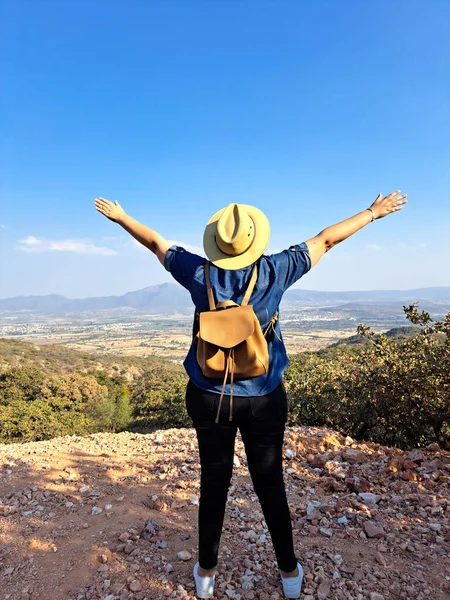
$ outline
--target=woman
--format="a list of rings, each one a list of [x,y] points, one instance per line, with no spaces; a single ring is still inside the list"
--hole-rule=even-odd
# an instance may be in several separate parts
[[[264,332],[272,322],[272,329],[267,337],[269,368],[267,373],[250,378],[234,380],[231,397],[230,384],[218,379],[206,378],[196,359],[196,343],[192,343],[184,364],[189,377],[186,395],[186,407],[196,429],[201,467],[201,482],[198,524],[199,532],[199,557],[193,571],[199,598],[212,598],[219,546],[228,491],[232,474],[235,437],[239,426],[246,453],[249,471],[271,536],[285,596],[289,598],[300,598],[303,571],[294,551],[292,528],[282,471],[282,449],[288,409],[286,393],[282,381],[283,372],[289,362],[281,335],[279,321],[275,319],[283,293],[315,265],[326,252],[374,220],[400,210],[406,202],[406,195],[398,190],[383,198],[379,195],[370,207],[339,223],[326,228],[316,236],[276,254],[263,255],[269,241],[270,229],[266,216],[258,209],[249,205],[231,204],[214,215],[206,226],[203,243],[209,261],[209,278],[215,302],[230,300],[240,304],[249,285],[254,265],[257,264],[257,277],[250,302]],[[95,200],[96,209],[111,220],[118,223],[138,241],[151,250],[177,281],[189,291],[196,308],[193,330],[194,341],[199,329],[198,314],[209,309],[205,269],[205,259],[169,242],[160,235],[126,214],[119,203],[100,198]]]

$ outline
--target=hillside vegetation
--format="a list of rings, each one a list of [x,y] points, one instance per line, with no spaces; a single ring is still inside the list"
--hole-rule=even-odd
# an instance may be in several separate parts
[[[383,444],[409,448],[436,441],[448,448],[450,440],[450,312],[442,322],[433,322],[429,314],[425,312],[418,313],[417,304],[411,304],[403,310],[409,321],[420,328],[418,335],[408,336],[402,330],[398,336],[374,335],[370,328],[363,325],[358,326],[358,336],[367,342],[358,346],[352,336],[349,345],[341,345],[313,353],[306,353],[293,358],[286,375],[286,382],[292,404],[291,421],[307,424],[322,425],[326,424],[357,439],[368,439]]]
[[[2,338],[0,342],[0,442],[39,441],[62,435],[81,435],[102,431],[117,432],[132,428],[145,427],[186,426],[189,421],[182,400],[187,379],[182,366],[157,358],[122,357],[91,354],[54,345],[37,346],[27,342]]]
[[[407,318],[415,327],[375,336],[367,326],[359,325],[356,339],[353,335],[347,343],[316,352],[309,352],[293,357],[285,375],[290,405],[288,424],[326,425],[357,438],[407,448],[424,445],[437,440],[445,448],[450,442],[450,312],[442,322],[433,322],[428,313],[418,311],[416,303],[403,308]],[[191,421],[186,412],[184,398],[187,377],[181,365],[159,359],[95,355],[56,346],[39,346],[26,342],[4,339],[0,343],[0,442],[37,441],[63,435],[82,435],[99,431],[147,430],[191,426]]]

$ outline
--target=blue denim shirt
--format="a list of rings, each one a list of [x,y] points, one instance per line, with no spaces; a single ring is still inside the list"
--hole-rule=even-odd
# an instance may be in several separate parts
[[[269,323],[277,310],[284,292],[311,268],[311,262],[307,244],[303,242],[276,254],[261,256],[258,262],[258,278],[249,302],[259,320],[263,331]],[[165,257],[164,266],[180,284],[189,291],[196,309],[192,331],[194,339],[198,331],[197,313],[209,310],[204,268],[205,258],[187,251],[182,247],[174,245],[169,248]],[[267,373],[257,377],[245,379],[235,379],[233,386],[233,395],[248,396],[264,395],[275,389],[281,380],[283,372],[289,363],[278,320],[274,328],[280,340],[270,330],[267,336],[269,355],[269,369]],[[232,300],[240,305],[247,288],[254,265],[238,270],[225,270],[210,264],[210,278],[216,303],[225,300]],[[183,363],[187,373],[195,385],[210,392],[221,393],[223,380],[204,377],[196,358],[196,346],[193,342]],[[226,384],[225,394],[230,394],[230,384]]]

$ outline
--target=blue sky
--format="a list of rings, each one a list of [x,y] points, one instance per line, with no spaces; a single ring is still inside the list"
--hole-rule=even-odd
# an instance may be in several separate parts
[[[0,296],[58,293],[73,297],[118,294],[171,280],[156,258],[93,208],[95,196],[118,199],[128,213],[170,239],[194,248],[201,246],[204,226],[212,214],[231,201],[257,205],[270,218],[272,233],[268,251],[276,251],[314,236],[323,228],[366,208],[378,194],[400,189],[409,195],[405,210],[375,222],[330,251],[296,287],[323,290],[379,289],[450,285],[450,3],[443,0],[256,1],[86,0],[43,1],[5,0],[0,21],[2,106],[0,160],[0,238],[2,259]]]

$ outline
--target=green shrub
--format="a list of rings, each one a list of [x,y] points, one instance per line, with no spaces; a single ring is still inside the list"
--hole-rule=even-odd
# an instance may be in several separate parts
[[[332,355],[323,354],[306,355],[293,360],[286,374],[286,383],[291,404],[291,423],[301,423],[314,425],[327,425],[359,439],[366,438],[380,443],[405,447],[412,447],[436,441],[448,448],[450,436],[450,312],[443,322],[434,323],[428,313],[418,313],[416,303],[404,308],[407,318],[413,323],[422,327],[421,332],[414,337],[404,340],[396,340],[382,335],[375,337],[369,327],[358,326],[358,333],[373,342],[357,351],[351,351],[346,348],[335,348]]]
[[[103,372],[97,372],[93,375],[70,373],[50,375],[32,365],[27,365],[10,369],[0,375],[0,441],[38,441],[62,435],[78,435],[99,431],[120,431],[127,428],[130,422],[132,409],[129,399],[129,392],[120,376],[110,378]]]
[[[0,441],[4,443],[15,442],[40,441],[66,435],[82,435],[96,431],[95,423],[88,418],[78,407],[74,407],[73,403],[64,398],[54,397],[51,401],[40,399],[34,401],[14,400],[6,405],[0,405]]]
[[[182,427],[191,426],[192,422],[186,411],[185,404],[185,393],[187,382],[187,375],[181,370],[174,374],[173,369],[159,369],[146,371],[134,383],[130,388],[131,400],[134,408],[135,426],[155,428]]]

